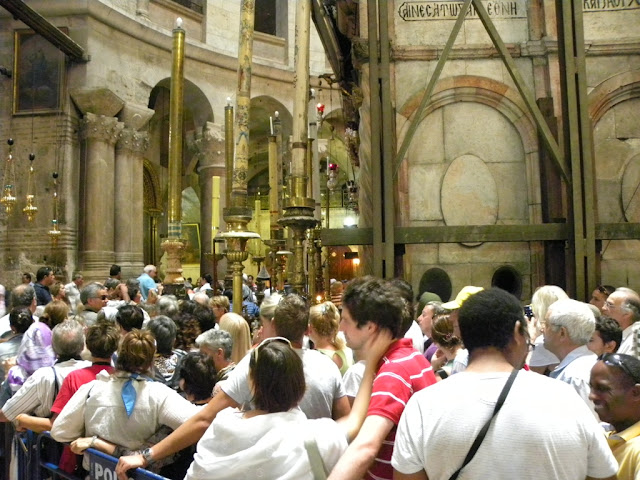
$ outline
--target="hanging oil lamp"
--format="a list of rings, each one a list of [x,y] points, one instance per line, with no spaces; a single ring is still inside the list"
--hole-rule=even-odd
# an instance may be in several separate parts
[[[27,191],[26,200],[26,205],[23,209],[23,212],[27,217],[30,223],[34,218],[38,211],[38,208],[35,204],[35,194],[33,190],[34,186],[34,170],[33,163],[35,159],[35,154],[30,152],[29,156],[30,164],[29,170]]]

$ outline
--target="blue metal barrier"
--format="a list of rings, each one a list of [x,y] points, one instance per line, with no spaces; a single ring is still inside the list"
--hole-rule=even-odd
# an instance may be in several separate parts
[[[115,470],[118,459],[114,457],[105,454],[95,449],[89,449],[87,450],[90,460],[90,476],[91,480],[117,480]],[[129,478],[133,480],[167,480],[166,478],[143,469],[139,468],[129,472]]]
[[[58,466],[63,445],[57,442],[51,437],[49,432],[44,432],[39,435],[31,431],[21,432],[14,435],[14,442],[17,454],[18,466],[18,480],[41,480],[46,478],[72,480],[84,480],[84,478],[64,471]],[[87,449],[87,453],[90,461],[90,469],[89,474],[91,480],[117,480],[115,469],[118,459],[94,449]],[[166,478],[143,469],[135,469],[129,473],[129,479],[134,480],[167,480]]]

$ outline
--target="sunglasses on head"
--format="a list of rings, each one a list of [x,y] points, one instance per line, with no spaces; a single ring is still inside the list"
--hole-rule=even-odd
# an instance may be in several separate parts
[[[604,353],[597,358],[607,365],[619,368],[629,377],[636,383],[640,383],[640,379],[638,375],[633,372],[626,363],[626,359],[623,355],[615,353]]]
[[[597,286],[597,288],[599,292],[608,296],[609,295],[614,292],[611,292],[605,287],[601,285]]]

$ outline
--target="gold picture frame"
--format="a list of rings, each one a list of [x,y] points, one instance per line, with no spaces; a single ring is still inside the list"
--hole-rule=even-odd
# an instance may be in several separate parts
[[[200,234],[200,223],[184,223],[182,226],[182,237],[185,242],[185,247],[183,252],[182,261],[183,264],[200,264],[201,251]]]
[[[57,113],[61,111],[62,106],[65,76],[65,54],[40,35],[31,30],[15,30],[14,35],[13,114],[18,115],[23,115]],[[68,34],[68,28],[61,27],[61,31]]]

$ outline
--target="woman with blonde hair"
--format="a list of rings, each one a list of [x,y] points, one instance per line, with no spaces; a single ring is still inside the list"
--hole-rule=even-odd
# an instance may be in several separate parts
[[[544,347],[544,338],[542,334],[542,327],[544,323],[547,311],[552,304],[559,300],[563,300],[569,298],[565,291],[560,287],[553,285],[545,285],[537,288],[532,297],[531,302],[531,309],[533,313],[533,317],[529,325],[530,338],[534,345],[534,349],[531,353],[527,363],[532,371],[543,374],[547,374],[560,363],[558,358]]]
[[[331,302],[325,302],[321,304],[312,306],[310,310],[309,323],[309,336],[318,351],[330,357],[338,367],[342,376],[353,363],[353,353],[346,345],[344,339],[338,336],[340,318],[340,314],[336,306]]]
[[[222,316],[230,311],[230,304],[229,300],[226,296],[222,295],[217,295],[209,298],[209,304],[215,316],[215,320],[219,325]]]
[[[231,357],[231,361],[236,364],[244,357],[251,347],[251,338],[249,326],[246,320],[241,315],[233,313],[226,313],[221,317],[219,324],[220,329],[226,331],[231,335],[233,343]]]
[[[254,345],[260,343],[263,339],[263,330],[266,328],[272,331],[273,320],[276,308],[283,297],[283,296],[278,293],[272,293],[269,297],[265,297],[260,307],[259,316],[259,328],[253,330],[253,338],[252,340]]]
[[[45,306],[44,313],[40,316],[39,321],[44,323],[52,329],[58,324],[67,319],[70,311],[69,305],[64,300],[56,299]]]

